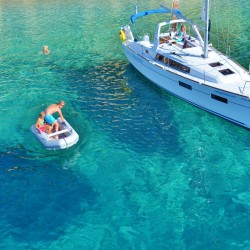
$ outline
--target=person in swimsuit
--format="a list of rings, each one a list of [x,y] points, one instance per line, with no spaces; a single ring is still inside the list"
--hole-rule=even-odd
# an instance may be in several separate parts
[[[55,128],[55,132],[58,132],[59,128],[59,124],[58,122],[53,116],[54,113],[59,113],[60,116],[62,120],[62,122],[64,122],[64,118],[62,114],[61,109],[65,105],[64,101],[60,100],[57,104],[52,104],[45,109],[44,114],[45,112],[45,116],[44,118],[45,122],[52,125],[53,124]]]
[[[177,41],[177,42],[181,42],[185,40],[186,36],[186,27],[187,26],[183,25],[182,24],[181,29],[178,33],[173,39]]]
[[[44,123],[44,121],[45,113],[42,111],[39,116],[36,122],[35,126],[40,133],[45,132],[49,134],[50,134],[53,128],[53,126],[52,125],[48,125]]]
[[[50,54],[50,51],[47,45],[46,45],[42,47],[42,53],[46,55]]]

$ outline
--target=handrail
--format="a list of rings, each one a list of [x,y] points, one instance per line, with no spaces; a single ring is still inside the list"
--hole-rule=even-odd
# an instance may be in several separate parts
[[[243,94],[247,83],[250,83],[250,81],[245,81],[244,88],[243,86],[242,94]]]

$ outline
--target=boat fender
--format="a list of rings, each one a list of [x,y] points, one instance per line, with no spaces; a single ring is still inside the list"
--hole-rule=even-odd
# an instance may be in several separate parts
[[[125,42],[126,40],[126,36],[124,30],[121,29],[119,35],[122,42]]]
[[[144,34],[143,41],[149,43],[150,41],[149,42],[149,37],[147,33],[145,36]]]

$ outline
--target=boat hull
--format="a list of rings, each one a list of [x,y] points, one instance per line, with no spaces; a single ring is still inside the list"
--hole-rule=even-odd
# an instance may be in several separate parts
[[[57,120],[59,124],[59,131],[65,130],[65,132],[58,135],[59,139],[49,138],[45,132],[41,133],[36,129],[35,125],[32,125],[30,129],[32,133],[39,142],[48,150],[54,150],[65,149],[70,147],[74,145],[78,142],[79,138],[78,134],[76,132],[66,120],[65,119],[65,123],[62,123],[62,121],[60,117]]]
[[[127,58],[134,67],[146,77],[155,84],[174,95],[200,108],[246,128],[250,129],[250,116],[247,115],[250,109],[250,99],[246,96],[236,94],[212,87],[204,82],[198,82],[178,74],[170,68],[156,66],[153,60],[149,61],[139,54],[134,51],[124,43],[123,44],[124,52]]]

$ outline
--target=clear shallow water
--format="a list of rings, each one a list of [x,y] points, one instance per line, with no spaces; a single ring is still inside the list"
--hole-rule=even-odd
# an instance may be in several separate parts
[[[0,249],[172,249],[246,249],[250,247],[249,236],[250,192],[249,188],[250,136],[248,131],[191,106],[153,86],[129,64],[122,53],[118,34],[120,26],[127,24],[135,2],[121,2],[108,1],[104,3],[59,0],[54,2],[22,1],[1,1],[0,34],[2,48],[0,62],[0,113],[1,117],[0,178],[1,183],[0,196]],[[35,140],[29,130],[38,113],[48,105],[60,99],[65,100],[64,114],[80,135],[80,142],[70,149],[57,152],[48,152]],[[249,5],[239,2],[233,1],[223,9],[222,21],[218,21],[211,40],[224,50],[224,37],[220,31],[221,26],[232,22],[231,56],[244,66],[248,68],[249,54],[249,36],[240,34],[249,26],[249,22],[242,25],[243,20],[249,20]],[[48,44],[52,52],[48,57],[40,54],[41,46]],[[150,5],[138,2],[140,9],[158,6],[158,2],[151,0]],[[192,15],[199,13],[199,8],[193,9],[183,2],[184,9]],[[217,11],[224,6],[222,1]]]

